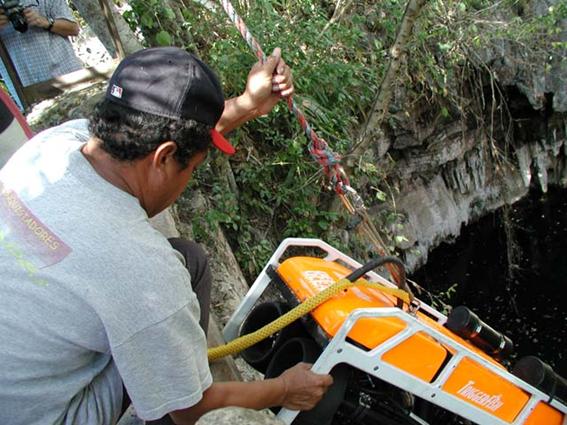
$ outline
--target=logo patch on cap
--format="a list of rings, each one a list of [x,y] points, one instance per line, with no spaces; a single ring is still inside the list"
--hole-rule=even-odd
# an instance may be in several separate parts
[[[115,97],[119,98],[123,97],[122,96],[123,89],[120,87],[116,85],[113,85],[111,89],[111,90],[110,94]]]

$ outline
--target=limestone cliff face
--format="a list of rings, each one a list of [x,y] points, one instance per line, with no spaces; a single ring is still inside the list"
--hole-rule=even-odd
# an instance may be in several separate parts
[[[463,225],[506,204],[511,204],[524,197],[531,186],[545,192],[549,184],[567,187],[566,155],[567,151],[567,54],[565,49],[549,59],[547,65],[530,59],[529,54],[508,41],[502,41],[478,53],[484,64],[492,70],[506,103],[508,117],[506,122],[493,123],[512,132],[507,135],[489,131],[481,125],[473,126],[455,122],[440,128],[421,126],[406,119],[391,133],[389,154],[397,159],[395,185],[399,189],[395,198],[396,209],[401,215],[402,233],[408,240],[397,246],[405,252],[408,269],[414,269],[426,262],[428,251],[442,242],[458,236]],[[555,0],[535,0],[524,5],[528,12],[541,15],[559,3]],[[567,42],[567,19],[560,22],[559,40]],[[493,122],[489,118],[484,124]]]
[[[448,240],[459,235],[462,226],[475,219],[506,204],[512,204],[526,195],[530,186],[535,185],[545,192],[549,183],[567,188],[567,169],[565,162],[567,152],[566,121],[562,118],[563,128],[557,127],[547,128],[547,133],[514,147],[509,159],[496,160],[489,151],[488,142],[480,130],[455,132],[452,137],[439,136],[439,143],[422,148],[414,148],[404,153],[404,159],[398,163],[398,169],[402,170],[398,182],[400,191],[395,200],[398,212],[402,213],[403,235],[408,239],[399,247],[405,252],[408,269],[413,269],[426,262],[428,251],[443,241]]]
[[[534,60],[531,53],[526,49],[522,49],[510,41],[502,41],[490,48],[479,52],[482,61],[495,71],[501,84],[507,86],[515,86],[529,101],[536,111],[544,108],[546,103],[556,112],[567,112],[567,65],[565,60],[567,53],[566,49],[550,52],[545,61]],[[545,16],[551,8],[557,8],[564,4],[562,0],[529,0],[524,2],[522,14],[528,14],[532,16]],[[557,41],[567,42],[567,18],[559,22]],[[552,100],[548,97],[552,94]]]

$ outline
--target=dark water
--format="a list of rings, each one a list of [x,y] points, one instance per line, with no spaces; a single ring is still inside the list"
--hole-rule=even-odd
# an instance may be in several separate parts
[[[462,233],[453,244],[444,243],[430,253],[428,264],[413,274],[412,279],[435,293],[445,292],[452,284],[457,284],[456,289],[447,299],[452,306],[466,305],[488,324],[509,336],[515,344],[515,359],[527,355],[536,355],[549,364],[562,376],[567,376],[567,310],[566,306],[567,290],[567,189],[550,188],[547,194],[533,192],[526,198],[508,209],[507,215],[516,248],[515,266],[510,274],[507,248],[512,246],[504,225],[504,211],[500,210],[462,229]]]

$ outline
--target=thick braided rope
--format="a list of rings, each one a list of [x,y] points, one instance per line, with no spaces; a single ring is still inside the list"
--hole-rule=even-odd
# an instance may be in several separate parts
[[[344,187],[349,185],[348,177],[342,172],[340,164],[340,156],[331,150],[325,140],[319,137],[307,121],[301,110],[299,109],[290,95],[287,99],[288,107],[297,118],[303,130],[310,142],[308,148],[312,158],[322,166],[325,174],[329,179],[335,191],[340,194],[344,193]],[[261,47],[242,19],[237,13],[229,0],[219,0],[229,17],[260,61],[265,62],[266,56]]]
[[[208,357],[209,361],[213,361],[231,354],[236,354],[257,343],[267,338],[290,324],[311,311],[330,298],[351,286],[358,286],[374,288],[403,300],[408,305],[410,301],[409,294],[401,289],[391,288],[378,283],[370,282],[364,279],[360,279],[353,283],[346,279],[341,279],[316,295],[306,300],[301,304],[278,318],[278,319],[251,333],[237,338],[226,344],[208,349]]]

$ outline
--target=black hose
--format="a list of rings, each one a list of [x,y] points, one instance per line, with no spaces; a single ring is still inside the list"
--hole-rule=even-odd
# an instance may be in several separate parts
[[[370,271],[376,268],[388,263],[396,265],[400,273],[399,282],[395,282],[399,288],[407,292],[410,296],[410,300],[413,299],[413,294],[407,283],[405,267],[403,263],[399,258],[392,256],[386,256],[384,257],[378,257],[370,261],[347,276],[346,279],[353,282],[360,278]],[[400,309],[403,305],[403,301],[399,299],[397,305]]]

